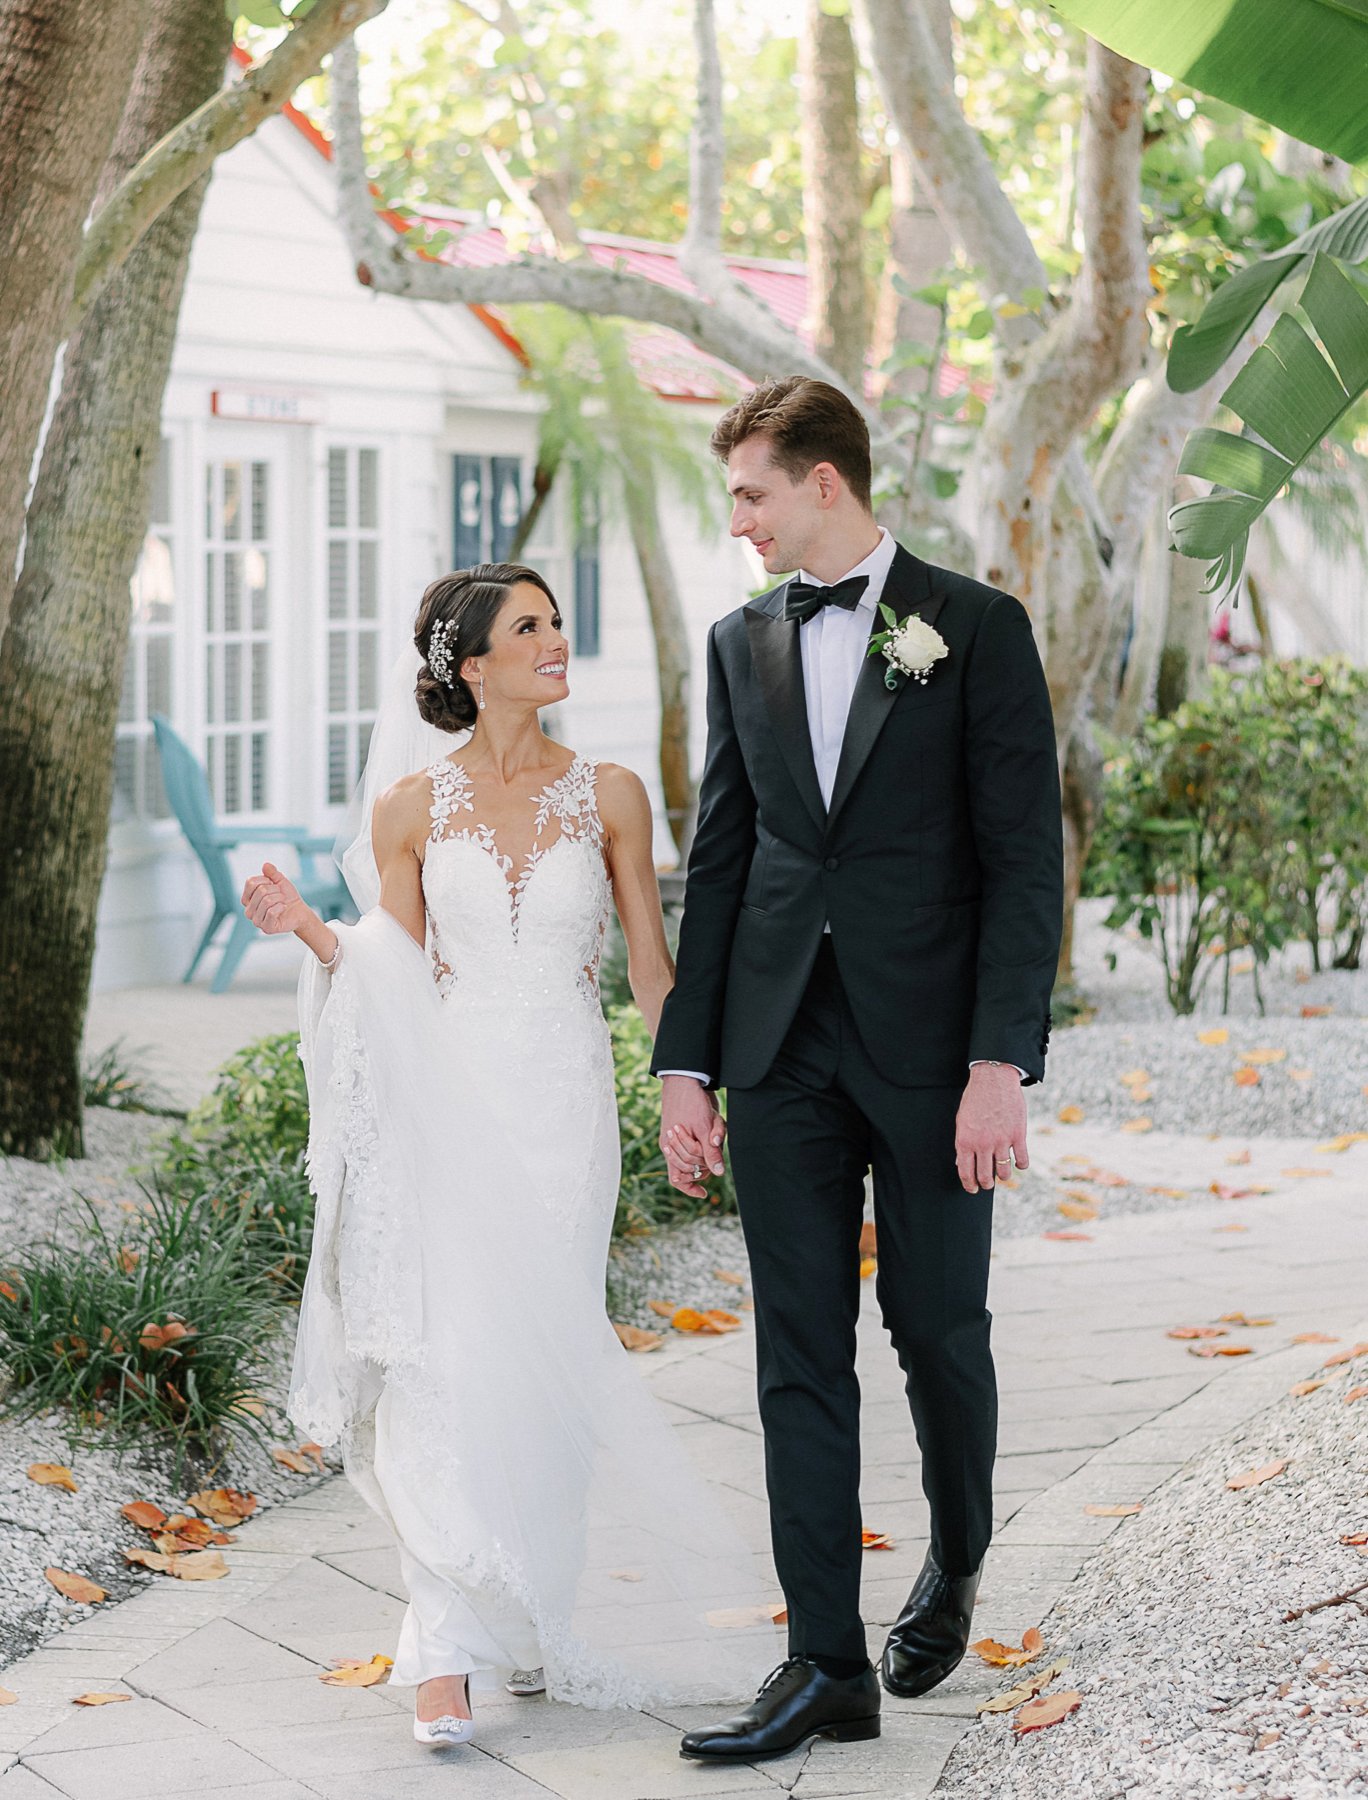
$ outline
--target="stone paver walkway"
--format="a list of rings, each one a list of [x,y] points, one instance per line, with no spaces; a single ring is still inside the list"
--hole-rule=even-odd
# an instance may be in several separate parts
[[[449,1793],[470,1800],[672,1800],[686,1795],[850,1797],[927,1795],[980,1700],[1003,1683],[972,1660],[921,1702],[886,1701],[881,1740],[843,1748],[824,1743],[759,1769],[708,1770],[679,1760],[675,1737],[690,1715],[608,1715],[507,1697],[481,1706],[476,1744],[434,1753],[411,1742],[408,1691],[330,1689],[316,1678],[332,1659],[393,1650],[403,1593],[385,1532],[340,1478],[243,1528],[227,1554],[233,1573],[216,1584],[157,1583],[3,1671],[19,1703],[0,1712],[0,1800],[307,1800],[394,1800]],[[1336,1157],[1304,1144],[1251,1140],[1251,1165],[1231,1169],[1234,1140],[1134,1138],[1079,1126],[1037,1138],[1038,1161],[1066,1173],[1080,1155],[1154,1185],[1276,1184],[1275,1194],[1232,1201],[1174,1202],[1172,1211],[1093,1222],[1086,1241],[1004,1240],[994,1255],[992,1301],[1002,1396],[1001,1452],[996,1483],[997,1531],[981,1590],[975,1631],[1019,1642],[1105,1536],[1125,1523],[1085,1515],[1084,1505],[1142,1499],[1203,1446],[1308,1374],[1325,1352],[1288,1342],[1295,1332],[1361,1330],[1368,1235],[1368,1144]],[[750,1334],[672,1343],[640,1366],[696,1457],[723,1489],[759,1555],[767,1545],[761,1447],[753,1395],[753,1342]],[[899,1375],[868,1284],[861,1327],[866,1526],[891,1535],[895,1549],[866,1555],[864,1601],[876,1652],[925,1552],[928,1519]],[[1239,1309],[1277,1324],[1240,1333],[1254,1355],[1199,1361],[1165,1331]],[[130,1691],[131,1703],[88,1710],[72,1707],[71,1696],[92,1688]],[[1283,1168],[1324,1167],[1323,1177],[1284,1177]]]

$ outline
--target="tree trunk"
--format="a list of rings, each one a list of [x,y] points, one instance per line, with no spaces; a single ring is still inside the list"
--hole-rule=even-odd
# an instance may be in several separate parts
[[[512,563],[520,562],[552,491],[559,467],[559,457],[551,463],[538,462],[534,470],[532,498],[524,510],[510,543],[506,560]]]
[[[27,1156],[82,1153],[82,1119],[79,1059],[107,839],[116,721],[129,628],[129,582],[146,529],[151,482],[159,450],[161,409],[190,249],[207,181],[205,176],[168,208],[106,288],[68,345],[62,385],[28,519],[27,549],[9,631],[0,652],[0,685],[8,702],[0,732],[0,865],[14,876],[0,925],[0,1148]],[[147,38],[102,184],[107,189],[193,105],[217,90],[230,44],[230,26],[220,0],[153,0]]]
[[[1073,956],[1076,909],[1090,847],[1095,833],[1102,800],[1102,758],[1090,727],[1086,723],[1073,733],[1069,744],[1062,785],[1064,853],[1064,926],[1056,977],[1056,989],[1067,1002],[1076,990]]]
[[[1212,598],[1203,592],[1204,568],[1195,560],[1174,555],[1170,572],[1170,586],[1165,635],[1158,664],[1155,707],[1159,717],[1169,717],[1186,699],[1199,697],[1206,685],[1209,656]]]
[[[804,221],[809,279],[809,319],[815,351],[858,393],[862,388],[868,337],[868,312],[863,256],[861,153],[856,77],[857,59],[849,18],[826,11],[821,0],[807,0],[799,47],[800,129],[804,184]]]
[[[5,384],[3,428],[0,432],[0,638],[5,630],[22,533],[26,495],[82,241],[82,230],[128,91],[146,17],[146,0],[21,0],[0,3],[0,281],[0,362]]]

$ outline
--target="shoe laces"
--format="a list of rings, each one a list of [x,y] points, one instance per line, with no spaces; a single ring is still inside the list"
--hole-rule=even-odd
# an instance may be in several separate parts
[[[769,1690],[791,1671],[810,1664],[810,1658],[801,1655],[787,1658],[766,1677],[757,1694],[757,1699]]]

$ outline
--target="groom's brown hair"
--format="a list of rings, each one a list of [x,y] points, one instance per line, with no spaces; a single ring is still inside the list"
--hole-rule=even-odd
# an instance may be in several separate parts
[[[869,429],[863,416],[850,398],[833,385],[808,377],[793,375],[760,384],[721,416],[710,438],[710,450],[723,463],[737,445],[753,436],[763,436],[770,444],[773,463],[795,481],[802,480],[819,462],[828,462],[837,469],[857,501],[871,511],[872,468]]]

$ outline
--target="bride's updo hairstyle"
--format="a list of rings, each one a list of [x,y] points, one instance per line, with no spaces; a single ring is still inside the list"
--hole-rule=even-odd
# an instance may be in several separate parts
[[[416,683],[417,706],[423,721],[449,732],[473,727],[478,713],[475,695],[459,672],[465,659],[488,653],[493,625],[516,583],[529,583],[542,591],[558,611],[557,602],[545,579],[529,567],[505,563],[478,565],[443,576],[431,584],[422,596],[415,625],[414,643],[425,660]],[[440,624],[437,649],[432,646],[434,628]],[[435,653],[437,668],[431,662]]]

